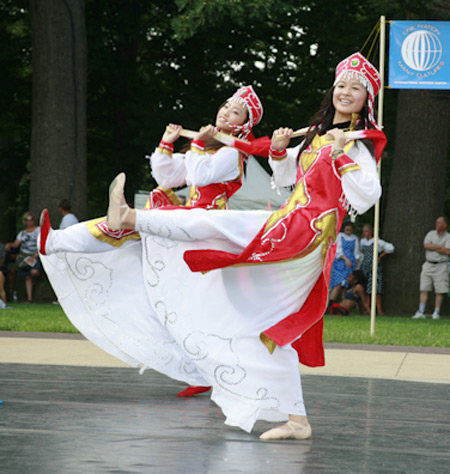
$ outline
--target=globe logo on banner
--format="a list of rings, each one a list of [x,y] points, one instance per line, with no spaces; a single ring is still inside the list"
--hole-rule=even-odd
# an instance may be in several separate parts
[[[431,89],[450,90],[450,21],[392,21],[390,25],[389,46],[389,87],[400,89]]]
[[[437,36],[432,32],[425,30],[419,30],[412,33],[406,37],[402,44],[401,51],[402,58],[407,66],[417,71],[426,71],[431,69],[438,65],[442,55],[442,46]]]

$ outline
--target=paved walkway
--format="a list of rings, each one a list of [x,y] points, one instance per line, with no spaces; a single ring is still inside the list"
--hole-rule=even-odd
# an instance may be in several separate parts
[[[450,383],[450,348],[429,348],[394,346],[379,346],[344,344],[326,344],[326,367],[316,368],[301,366],[302,374],[381,378],[409,381]],[[27,333],[0,331],[0,363],[10,363],[77,366],[92,367],[127,367],[127,365],[101,350],[78,334]]]

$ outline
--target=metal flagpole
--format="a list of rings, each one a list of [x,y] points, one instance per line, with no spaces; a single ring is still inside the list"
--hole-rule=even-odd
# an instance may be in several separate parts
[[[379,230],[380,208],[380,203],[379,199],[375,206],[374,221],[374,230],[373,234],[374,238],[372,276],[372,288],[370,333],[372,337],[375,333],[376,303],[377,279],[378,259],[378,244]],[[385,47],[385,29],[386,23],[385,16],[380,16],[380,39],[379,62],[379,71],[381,80],[381,84],[378,99],[378,123],[381,128],[383,125],[383,112],[384,90],[384,79]],[[378,164],[378,175],[381,179],[381,158]]]

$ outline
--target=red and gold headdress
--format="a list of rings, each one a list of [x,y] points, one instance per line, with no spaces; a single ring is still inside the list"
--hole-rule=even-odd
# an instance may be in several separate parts
[[[229,124],[233,129],[234,133],[237,133],[240,138],[246,138],[250,133],[253,127],[260,122],[263,114],[263,107],[261,102],[254,90],[252,86],[244,86],[236,91],[227,101],[237,101],[247,108],[249,117],[247,122],[242,125],[235,125]]]
[[[377,128],[379,128],[374,117],[374,100],[381,86],[381,78],[376,68],[361,54],[358,52],[351,55],[339,63],[336,69],[336,74],[334,84],[335,85],[340,81],[342,77],[346,76],[350,78],[355,78],[363,84],[367,90],[368,94],[368,113],[369,121]]]

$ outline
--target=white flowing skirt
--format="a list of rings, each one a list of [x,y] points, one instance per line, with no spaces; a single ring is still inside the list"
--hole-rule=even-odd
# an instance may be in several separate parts
[[[283,421],[290,414],[306,415],[302,392],[297,353],[289,346],[277,347],[272,355],[260,339],[260,334],[301,307],[321,273],[320,248],[301,260],[272,264],[235,267],[212,271],[205,274],[191,272],[183,259],[184,251],[192,249],[215,249],[239,253],[253,238],[270,215],[268,211],[209,211],[197,210],[138,211],[136,229],[140,232],[142,241],[131,241],[118,248],[101,253],[85,227],[75,226],[64,230],[64,238],[59,239],[54,254],[42,258],[46,271],[64,310],[73,323],[87,338],[106,351],[131,365],[148,367],[191,385],[212,385],[212,401],[219,405],[226,417],[226,423],[250,432],[256,420]],[[79,252],[89,252],[92,247],[97,253],[73,253],[72,237],[77,240]]]

